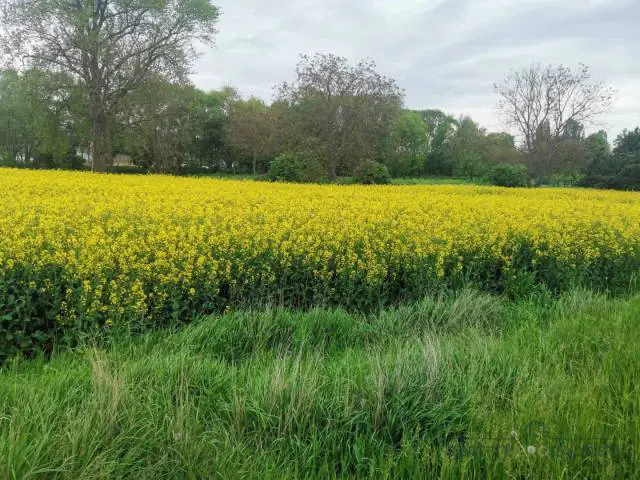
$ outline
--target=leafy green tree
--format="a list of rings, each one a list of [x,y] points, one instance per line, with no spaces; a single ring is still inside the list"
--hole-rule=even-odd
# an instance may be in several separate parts
[[[268,177],[273,181],[302,182],[319,182],[325,175],[325,169],[316,152],[312,151],[305,151],[307,152],[284,153],[278,156],[271,162]]]
[[[199,92],[199,96],[194,114],[196,123],[192,152],[195,166],[216,170],[231,168],[232,151],[227,138],[227,130],[233,103],[238,97],[237,91],[229,86],[219,91]]]
[[[525,165],[503,164],[494,164],[489,170],[489,179],[493,185],[507,187],[523,187],[527,186],[528,180],[528,172]]]
[[[13,70],[0,71],[0,156],[7,163],[45,164],[49,166],[59,165],[66,160],[74,146],[74,124],[69,107],[71,102],[70,96],[55,92],[50,87],[52,82],[57,81],[50,74],[36,70],[28,70],[21,74]]]
[[[524,155],[515,145],[515,140],[513,136],[504,132],[493,132],[482,137],[479,149],[482,156],[482,163],[489,166],[495,164],[524,164]]]
[[[184,169],[218,166],[226,145],[225,130],[228,116],[225,112],[229,107],[228,95],[235,95],[231,90],[220,92],[204,92],[189,85],[181,85],[170,83],[159,78],[154,81],[148,81],[146,90],[135,92],[129,96],[129,103],[124,110],[127,114],[117,119],[114,140],[114,151],[131,155],[140,166],[157,171],[166,172],[173,172]]]
[[[45,71],[63,74],[73,82],[61,81],[56,86],[56,92],[80,88],[88,108],[85,114],[85,121],[92,126],[92,157],[94,170],[102,172],[112,159],[114,123],[129,102],[129,96],[160,76],[164,81],[185,80],[195,56],[193,41],[198,40],[209,45],[213,40],[219,10],[207,0],[79,0],[75,1],[45,0],[31,1],[5,0],[0,11],[0,42],[4,47],[1,53]]]
[[[574,119],[566,121],[563,132],[555,141],[555,159],[548,168],[552,175],[578,175],[580,172],[584,172],[587,166],[587,157],[585,149],[585,129],[583,124]]]
[[[270,110],[262,100],[252,97],[246,100],[238,100],[233,103],[227,132],[229,145],[242,156],[251,160],[251,170],[254,175],[258,173],[258,160],[272,157],[276,150],[274,136],[274,124]]]
[[[387,162],[389,166],[392,176],[397,177],[406,176],[404,177],[417,176],[423,173],[424,163],[429,150],[429,137],[428,126],[418,112],[404,110],[400,117],[394,133],[394,139],[396,151],[396,155],[391,155]]]
[[[612,167],[611,156],[611,148],[608,141],[607,133],[601,130],[586,137],[584,141],[584,148],[586,165],[586,171],[588,175],[601,175],[609,173]]]
[[[421,111],[420,113],[428,127],[429,137],[429,152],[427,156],[424,168],[424,172],[428,174],[443,175],[451,175],[453,171],[451,158],[450,143],[455,133],[456,125],[456,121],[452,116],[448,115],[441,111],[432,109]]]
[[[625,130],[616,137],[612,154],[609,154],[608,145],[606,141],[606,136],[603,132],[587,138],[593,160],[589,166],[586,177],[580,182],[584,186],[602,188],[608,188],[628,190],[640,190],[640,127],[633,130]]]
[[[368,160],[361,163],[356,169],[354,173],[354,177],[355,181],[361,184],[373,185],[378,184],[389,184],[391,181],[391,176],[389,170],[385,165],[374,161]]]
[[[345,58],[329,54],[317,54],[312,57],[302,55],[296,70],[296,80],[291,84],[285,82],[279,86],[277,100],[288,105],[291,110],[291,120],[285,124],[295,132],[289,135],[289,150],[296,151],[309,148],[309,140],[316,148],[316,152],[325,167],[329,178],[335,179],[338,174],[351,174],[357,165],[367,159],[382,159],[389,155],[389,138],[401,110],[403,94],[394,81],[379,74],[374,62],[365,60],[351,66]]]
[[[637,127],[633,130],[625,130],[620,134],[617,137],[614,143],[613,155],[616,166],[620,167],[631,164],[640,164],[640,127]]]
[[[451,139],[449,146],[451,160],[454,175],[458,176],[467,177],[472,179],[482,175],[484,169],[482,164],[481,145],[485,132],[469,117],[463,117],[456,122],[457,127]]]

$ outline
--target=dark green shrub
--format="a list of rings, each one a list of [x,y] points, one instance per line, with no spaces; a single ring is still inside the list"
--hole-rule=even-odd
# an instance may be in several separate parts
[[[91,169],[85,164],[84,158],[78,155],[74,151],[69,151],[66,156],[61,162],[61,167],[65,169],[78,170],[87,170]]]
[[[130,165],[132,166],[112,166],[107,168],[106,171],[113,174],[143,174],[148,173],[146,168],[139,166]]]
[[[611,182],[614,176],[600,175],[588,175],[583,178],[577,185],[581,187],[593,188],[606,189]]]
[[[488,177],[492,185],[507,187],[526,187],[528,184],[528,173],[526,168],[524,165],[512,164],[496,164],[490,169]]]
[[[391,177],[389,171],[385,165],[374,161],[365,161],[359,165],[355,172],[355,179],[357,183],[364,184],[389,184],[391,181]]]
[[[268,176],[270,180],[275,181],[300,182],[319,182],[325,175],[325,171],[323,166],[315,154],[308,152],[288,152],[280,155],[271,162]]]
[[[189,176],[190,175],[198,176],[199,175],[206,175],[210,174],[215,173],[215,169],[204,166],[182,166],[177,170],[176,174]]]
[[[547,180],[549,184],[555,187],[563,187],[578,185],[584,176],[580,174],[576,173],[556,173],[549,176]]]
[[[390,159],[387,163],[391,176],[395,178],[401,177],[408,178],[416,177],[420,175],[424,160],[420,156],[414,155],[400,155]]]
[[[631,164],[626,166],[618,173],[614,175],[591,175],[584,178],[578,183],[579,186],[591,188],[626,190],[640,190],[640,164]]]
[[[616,182],[619,186],[619,188],[627,190],[640,190],[640,164],[631,164],[624,167],[621,171],[616,177]]]

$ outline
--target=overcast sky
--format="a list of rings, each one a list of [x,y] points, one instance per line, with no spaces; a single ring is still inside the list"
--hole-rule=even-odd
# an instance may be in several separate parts
[[[222,12],[215,48],[204,50],[192,79],[198,87],[208,90],[230,85],[237,87],[244,96],[253,95],[271,101],[275,84],[292,79],[299,53],[325,52],[345,56],[353,63],[365,57],[375,60],[380,72],[395,79],[406,92],[406,106],[415,109],[438,108],[455,115],[467,114],[489,130],[503,129],[494,107],[497,101],[492,85],[511,70],[537,62],[577,66],[579,61],[589,65],[594,76],[606,81],[618,91],[613,111],[602,118],[601,126],[609,132],[610,140],[623,129],[640,125],[640,7],[636,0],[266,0],[217,0]]]

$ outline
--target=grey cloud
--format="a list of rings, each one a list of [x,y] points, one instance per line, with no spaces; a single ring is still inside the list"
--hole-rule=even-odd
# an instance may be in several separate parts
[[[469,114],[489,130],[502,128],[494,109],[497,99],[493,92],[493,83],[500,80],[510,69],[525,66],[532,62],[574,65],[580,61],[591,66],[594,76],[607,81],[620,91],[615,109],[601,121],[612,137],[624,128],[632,128],[640,123],[640,64],[636,59],[637,44],[640,40],[640,11],[633,0],[398,0],[392,2],[384,0],[218,0],[222,11],[216,48],[204,51],[196,66],[193,80],[200,88],[215,89],[227,84],[234,85],[244,94],[271,99],[273,86],[285,80],[292,80],[299,53],[330,52],[345,56],[354,62],[365,57],[374,59],[383,74],[393,77],[406,91],[406,105],[412,108],[440,108],[456,115]]]

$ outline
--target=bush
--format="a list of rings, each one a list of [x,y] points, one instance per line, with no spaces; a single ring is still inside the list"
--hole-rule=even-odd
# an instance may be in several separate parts
[[[401,177],[404,178],[412,178],[420,175],[424,160],[420,156],[414,155],[401,155],[390,158],[387,163],[391,176],[395,178]]]
[[[385,165],[374,161],[365,161],[355,170],[355,179],[357,183],[364,184],[389,184],[391,181],[391,177],[389,171]]]
[[[577,185],[581,187],[592,188],[606,189],[612,180],[614,176],[600,175],[588,175],[583,178]]]
[[[457,156],[453,172],[456,177],[472,179],[481,177],[487,173],[487,166],[482,163],[482,158],[479,153],[465,150]]]
[[[176,174],[181,175],[187,175],[185,176],[194,175],[194,176],[201,175],[207,175],[215,173],[215,169],[207,166],[198,166],[182,165],[177,170]]]
[[[308,152],[291,152],[281,154],[271,162],[268,176],[270,180],[275,181],[300,182],[319,182],[325,175],[325,171],[323,166],[315,154]]]
[[[556,173],[551,175],[548,179],[548,181],[552,186],[559,187],[573,186],[579,184],[584,176],[580,174],[576,173]]]
[[[131,165],[132,166],[111,166],[106,168],[106,172],[113,174],[144,174],[148,173],[147,169],[143,167]]]
[[[612,175],[591,175],[584,178],[578,183],[579,186],[591,188],[626,190],[640,190],[640,164],[632,164],[624,167],[618,174]]]
[[[631,164],[624,167],[621,171],[616,177],[616,182],[619,186],[620,189],[629,190],[640,190],[640,164]]]
[[[509,164],[496,164],[491,169],[489,173],[489,179],[492,185],[507,187],[526,187],[528,184],[528,173],[526,167],[523,165]]]

